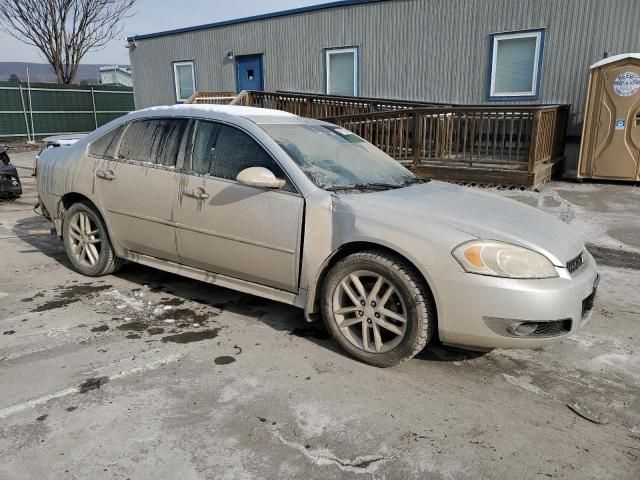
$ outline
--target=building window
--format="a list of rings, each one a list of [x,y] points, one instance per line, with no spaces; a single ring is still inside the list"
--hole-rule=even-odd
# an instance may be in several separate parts
[[[533,30],[521,32],[496,34],[491,35],[490,52],[489,99],[537,98],[539,94],[543,47],[544,43],[544,30]]]
[[[326,84],[325,89],[326,93],[331,95],[354,96],[358,95],[358,47],[351,47],[347,48],[325,49],[325,72],[326,76],[325,80]]]
[[[193,61],[186,61],[184,62],[176,62],[173,64],[175,89],[177,102],[183,102],[190,98],[195,92],[195,82],[194,65]]]

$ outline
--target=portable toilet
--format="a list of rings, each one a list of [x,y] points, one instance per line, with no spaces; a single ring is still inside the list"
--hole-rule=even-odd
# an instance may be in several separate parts
[[[640,53],[629,53],[606,58],[590,66],[589,82],[583,127],[578,168],[578,178],[608,179],[634,181],[640,180]]]

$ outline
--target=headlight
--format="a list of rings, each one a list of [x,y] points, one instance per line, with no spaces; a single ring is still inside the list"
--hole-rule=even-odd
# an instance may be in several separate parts
[[[550,260],[541,254],[526,248],[502,242],[485,240],[466,242],[458,247],[451,253],[467,272],[491,276],[510,278],[529,279],[551,278],[559,276],[556,269]]]

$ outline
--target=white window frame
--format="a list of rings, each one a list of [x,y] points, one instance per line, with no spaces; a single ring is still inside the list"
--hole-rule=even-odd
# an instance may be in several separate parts
[[[179,103],[184,103],[189,98],[180,98],[180,90],[178,74],[178,67],[187,65],[191,67],[192,80],[193,92],[196,93],[196,83],[195,74],[194,61],[182,61],[178,62],[173,62],[174,84],[176,100]]]
[[[354,96],[359,96],[359,55],[358,47],[339,47],[337,48],[331,48],[325,49],[325,93],[330,95],[330,56],[333,54],[350,53],[354,53],[354,83],[353,88]]]
[[[513,33],[498,33],[492,34],[492,50],[491,69],[489,98],[520,97],[538,97],[539,93],[539,75],[541,71],[542,52],[543,44],[543,29],[523,32]],[[533,71],[532,88],[530,91],[515,92],[499,92],[495,91],[495,86],[498,51],[498,45],[500,41],[505,40],[517,39],[520,38],[536,38],[535,57],[535,62]]]

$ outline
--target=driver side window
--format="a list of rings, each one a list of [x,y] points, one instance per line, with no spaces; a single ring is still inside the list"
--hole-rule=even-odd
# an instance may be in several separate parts
[[[193,136],[191,154],[191,170],[199,174],[221,178],[235,181],[238,174],[243,170],[250,167],[263,167],[269,169],[278,178],[287,180],[287,184],[283,189],[287,191],[295,191],[283,171],[275,161],[255,140],[239,129],[226,125],[213,122],[198,120],[194,126],[195,132]]]

